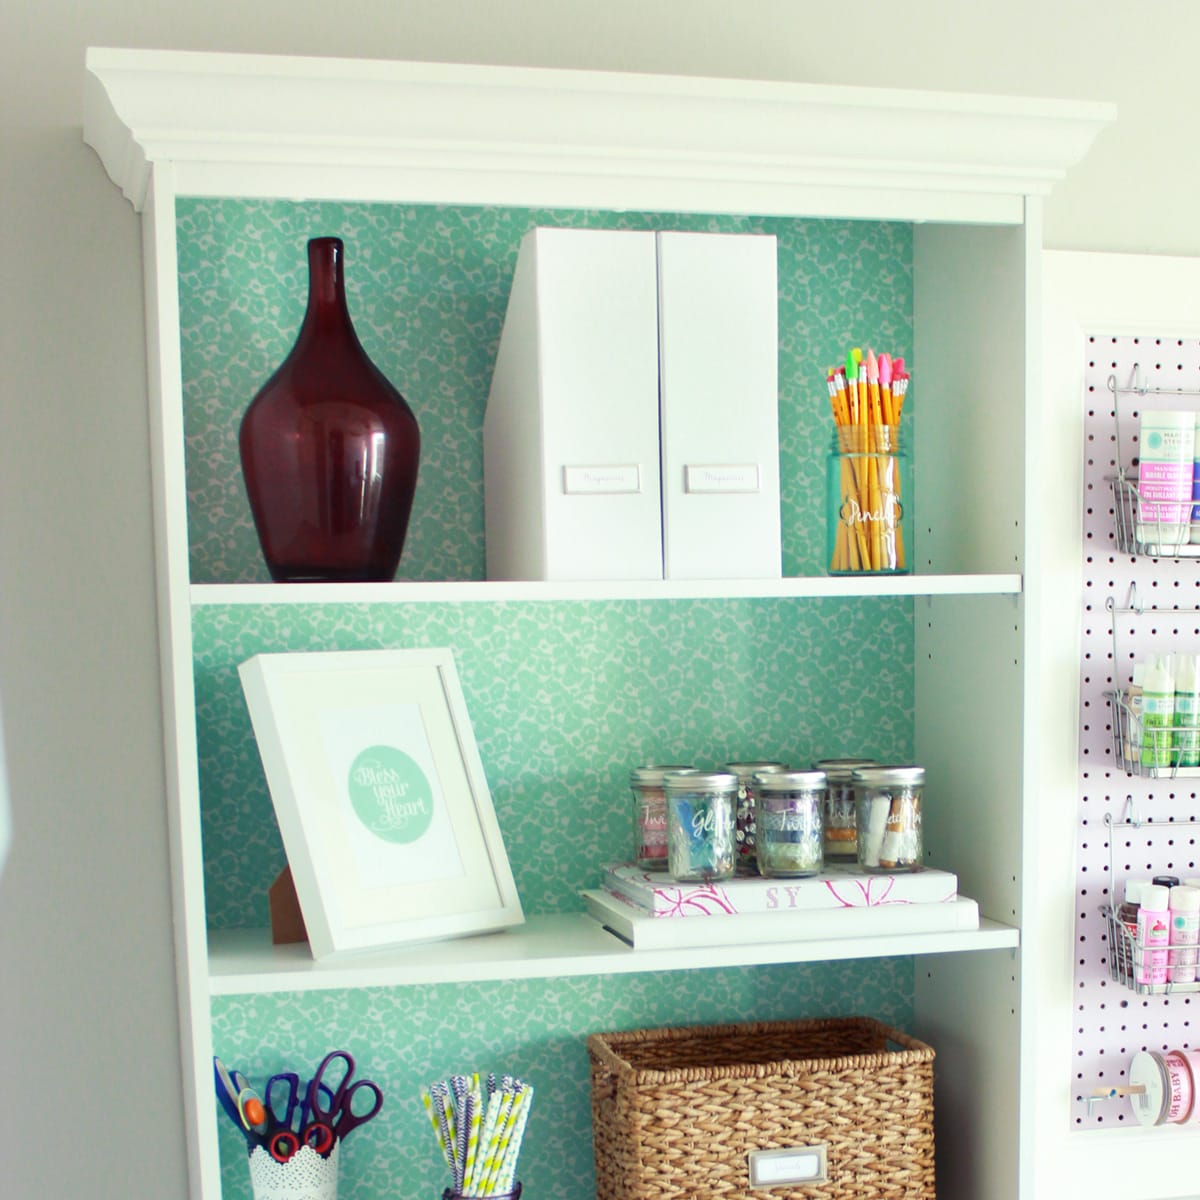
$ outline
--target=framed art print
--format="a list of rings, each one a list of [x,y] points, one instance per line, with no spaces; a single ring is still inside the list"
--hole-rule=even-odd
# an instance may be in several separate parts
[[[484,933],[522,923],[523,916],[450,649],[436,649],[260,654],[240,664],[239,673],[313,956]]]

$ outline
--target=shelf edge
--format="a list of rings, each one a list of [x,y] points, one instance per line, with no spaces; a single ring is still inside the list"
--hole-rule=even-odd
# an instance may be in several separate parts
[[[472,581],[329,584],[192,584],[190,591],[192,607],[215,605],[277,605],[355,603],[471,603],[642,600],[856,598],[949,595],[1019,595],[1023,589],[1021,574],[902,575],[894,578],[813,576],[750,580],[552,581]]]
[[[508,980],[788,964],[867,958],[971,952],[1018,948],[1019,930],[983,917],[978,930],[823,939],[800,942],[663,950],[633,950],[582,913],[533,918],[521,930],[338,960],[312,961],[306,945],[271,947],[267,929],[210,933],[210,995],[222,996],[279,992],[412,986],[441,983],[471,983]],[[488,953],[474,953],[486,941]]]

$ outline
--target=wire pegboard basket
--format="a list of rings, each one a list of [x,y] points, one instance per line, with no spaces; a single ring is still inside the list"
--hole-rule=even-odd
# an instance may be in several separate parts
[[[1167,523],[1158,519],[1144,520],[1141,514],[1137,472],[1135,467],[1130,475],[1124,472],[1109,478],[1113,492],[1116,542],[1120,552],[1131,555],[1158,558],[1200,558],[1200,544],[1189,543],[1191,505],[1182,514],[1184,521]],[[1155,503],[1155,509],[1162,508],[1161,504]]]
[[[1141,508],[1142,497],[1139,488],[1140,465],[1135,449],[1136,437],[1127,434],[1122,442],[1122,398],[1132,398],[1135,405],[1152,396],[1154,405],[1200,415],[1200,389],[1150,387],[1143,382],[1141,367],[1135,362],[1127,384],[1119,384],[1115,374],[1109,376],[1107,385],[1113,399],[1117,475],[1108,477],[1113,491],[1116,542],[1119,550],[1129,555],[1159,558],[1200,558],[1200,545],[1190,542],[1193,507],[1190,503],[1165,505],[1162,501],[1147,502],[1147,511],[1154,514],[1148,520]],[[1163,521],[1161,514],[1164,507],[1174,518]],[[1127,415],[1137,417],[1135,411]]]
[[[1114,759],[1128,775],[1150,778],[1200,778],[1200,725],[1188,724],[1146,728],[1140,715],[1130,706],[1128,691],[1118,690],[1108,694],[1114,717],[1112,725]]]
[[[1177,971],[1192,975],[1196,974],[1197,946],[1156,947],[1151,951],[1137,938],[1135,933],[1121,921],[1113,908],[1107,904],[1100,909],[1107,925],[1110,952],[1108,958],[1110,979],[1141,995],[1167,995],[1200,992],[1200,981],[1173,981],[1170,976]],[[1146,982],[1151,976],[1151,953],[1165,954],[1167,983]]]

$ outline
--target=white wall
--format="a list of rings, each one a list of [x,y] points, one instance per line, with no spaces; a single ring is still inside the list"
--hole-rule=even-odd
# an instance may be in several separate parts
[[[1200,37],[1200,8],[1183,0],[1017,0],[873,2],[869,0],[351,0],[216,0],[187,4],[162,0],[0,0],[0,674],[13,805],[14,845],[0,888],[0,1056],[7,1070],[0,1110],[0,1189],[7,1200],[43,1197],[177,1198],[185,1195],[159,726],[138,223],[79,136],[83,51],[88,44],[495,62],[661,71],[1116,100],[1121,120],[1047,206],[1047,243],[1059,247],[1200,255],[1196,202],[1194,45]]]

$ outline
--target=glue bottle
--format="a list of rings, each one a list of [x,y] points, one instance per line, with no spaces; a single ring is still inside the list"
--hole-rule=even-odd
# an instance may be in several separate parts
[[[1143,889],[1138,911],[1137,940],[1134,957],[1135,963],[1136,982],[1140,984],[1160,985],[1167,983],[1167,966],[1170,931],[1169,888],[1151,884]]]

